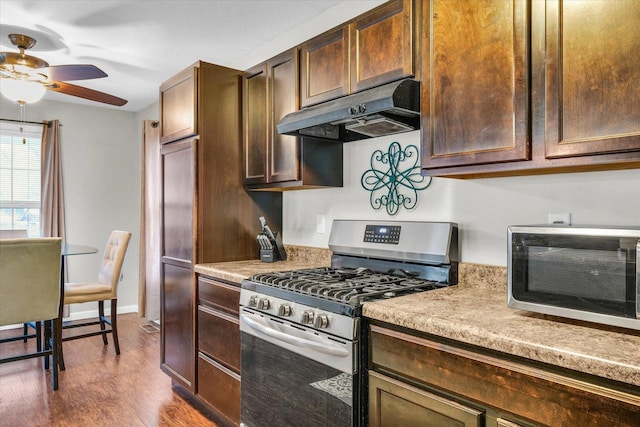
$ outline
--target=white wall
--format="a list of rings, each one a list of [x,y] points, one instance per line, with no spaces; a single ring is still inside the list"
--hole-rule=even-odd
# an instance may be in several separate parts
[[[99,248],[98,254],[69,257],[69,281],[91,281],[96,279],[107,238],[113,229],[129,230],[132,234],[123,267],[123,279],[119,286],[118,299],[119,312],[137,311],[139,239],[140,208],[141,120],[138,114],[109,108],[85,106],[76,104],[43,100],[27,106],[26,120],[35,121],[59,119],[62,124],[61,133],[62,160],[66,213],[66,234],[68,242],[92,246]],[[20,119],[19,107],[2,98],[0,106],[2,118]],[[71,318],[83,317],[87,311],[97,311],[97,304],[79,304],[71,306]]]
[[[332,219],[359,219],[429,221],[451,221],[459,224],[461,257],[464,262],[506,266],[507,244],[506,239],[507,225],[547,223],[548,213],[571,212],[573,224],[640,225],[640,169],[631,170],[465,180],[434,178],[429,188],[419,192],[418,204],[414,210],[402,210],[392,218],[384,210],[376,211],[369,204],[369,192],[363,189],[360,183],[361,176],[368,169],[372,152],[378,149],[386,151],[391,141],[399,141],[403,147],[410,144],[420,147],[420,131],[348,143],[344,145],[344,188],[284,192],[283,204],[283,239],[286,244],[320,247],[327,247]],[[325,215],[326,234],[316,233],[316,215]]]

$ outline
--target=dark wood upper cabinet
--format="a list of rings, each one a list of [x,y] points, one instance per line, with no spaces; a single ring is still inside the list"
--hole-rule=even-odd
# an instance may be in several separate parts
[[[344,26],[339,28],[332,30],[305,43],[300,48],[300,83],[301,91],[300,106],[303,107],[329,100],[345,95],[350,92],[349,83],[349,26]]]
[[[422,118],[422,168],[528,160],[530,153],[527,84],[528,8],[525,0],[432,0],[430,11],[425,4],[423,26],[423,47],[421,108]]]
[[[350,32],[350,91],[355,92],[395,80],[415,75],[414,40],[415,28],[413,4],[412,0],[396,0],[385,4],[377,9],[358,18],[349,26]]]
[[[244,75],[243,86],[244,147],[244,180],[247,185],[264,183],[268,182],[267,168],[268,160],[268,116],[267,63],[262,63],[246,71]]]
[[[269,150],[269,172],[270,182],[283,182],[297,180],[299,176],[299,142],[297,137],[277,134],[275,125],[286,115],[298,109],[299,98],[298,73],[298,53],[296,48],[274,58],[267,63],[267,68],[271,93],[270,101],[271,123],[269,130],[271,134],[269,139],[270,143]]]
[[[546,86],[546,157],[551,158],[575,156],[640,150],[640,1],[605,1],[585,0],[580,2],[566,1],[551,1],[546,4],[546,66],[545,70]]]
[[[298,49],[294,48],[248,70],[244,73],[244,150],[245,186],[252,190],[280,190],[337,186],[342,186],[342,142],[320,141],[312,139],[278,134],[275,125],[287,114],[297,110],[299,101],[298,70]]]
[[[333,99],[348,94],[403,78],[416,75],[418,30],[415,17],[420,15],[414,9],[419,9],[422,2],[415,2],[411,0],[393,0],[358,17],[345,25],[331,30],[304,43],[300,49],[300,80],[301,94],[300,103],[303,107]]]
[[[161,85],[160,90],[160,143],[166,143],[198,134],[197,121],[198,116],[196,95],[198,90],[198,67],[193,67],[182,72],[176,75]]]
[[[640,55],[640,36],[638,32],[640,5],[637,1],[489,0],[471,2],[459,0],[432,0],[432,9],[423,11],[423,52],[422,75],[422,172],[431,176],[478,177],[635,168],[640,167],[640,73],[637,59]]]
[[[274,183],[298,180],[299,176],[299,142],[297,137],[278,134],[275,127],[278,121],[287,114],[297,110],[299,93],[297,80],[298,74],[297,49],[292,49],[244,72],[244,127],[245,185]]]

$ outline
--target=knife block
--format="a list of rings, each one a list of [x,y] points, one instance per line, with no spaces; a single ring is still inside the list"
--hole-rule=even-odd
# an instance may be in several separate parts
[[[271,249],[260,249],[260,260],[263,262],[268,262],[283,261],[287,259],[286,252],[279,233],[275,232],[274,234],[275,240],[269,239],[271,241],[272,247]]]
[[[276,261],[275,256],[275,250],[273,249],[260,249],[260,260],[263,262],[274,262]]]

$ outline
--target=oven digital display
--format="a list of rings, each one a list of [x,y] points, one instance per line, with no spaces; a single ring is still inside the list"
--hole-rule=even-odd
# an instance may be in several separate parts
[[[366,225],[364,236],[364,242],[376,243],[393,244],[398,244],[401,230],[401,226],[392,226],[370,225]]]

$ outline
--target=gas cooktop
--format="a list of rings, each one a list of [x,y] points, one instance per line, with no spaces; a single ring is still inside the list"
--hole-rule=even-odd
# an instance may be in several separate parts
[[[384,273],[373,271],[367,268],[344,268],[323,267],[298,270],[256,274],[249,279],[255,283],[317,298],[354,306],[358,306],[367,301],[404,295],[408,293],[434,289],[438,287],[449,286],[445,283],[438,283],[418,278],[412,272],[398,269]]]

